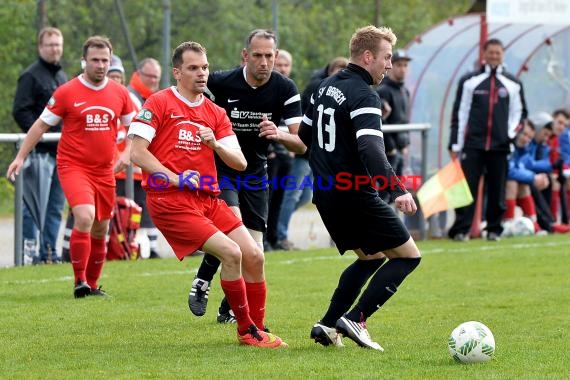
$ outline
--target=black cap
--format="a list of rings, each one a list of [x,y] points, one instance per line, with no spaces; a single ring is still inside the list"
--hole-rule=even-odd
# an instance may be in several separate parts
[[[408,61],[412,60],[406,52],[407,51],[405,51],[401,49],[397,49],[393,54],[392,58],[392,62],[394,62],[400,60],[404,60]]]

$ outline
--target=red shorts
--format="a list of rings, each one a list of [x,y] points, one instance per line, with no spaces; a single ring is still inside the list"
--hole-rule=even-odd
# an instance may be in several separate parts
[[[83,168],[66,166],[58,166],[58,174],[63,191],[68,203],[72,208],[78,205],[87,204],[95,206],[95,217],[98,221],[110,219],[112,215],[115,199],[115,186],[113,176],[111,171],[110,181],[108,176],[103,176],[91,173],[87,169]]]
[[[223,200],[206,193],[197,191],[183,191],[174,190],[152,191],[147,192],[147,208],[153,221],[172,248],[179,260],[201,248],[208,239],[218,231],[227,234],[243,225]]]

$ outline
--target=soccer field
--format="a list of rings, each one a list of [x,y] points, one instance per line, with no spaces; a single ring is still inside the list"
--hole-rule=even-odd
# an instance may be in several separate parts
[[[345,337],[345,348],[323,347],[309,339],[310,328],[324,313],[340,272],[356,257],[352,253],[342,257],[333,249],[297,252],[271,252],[266,255],[268,286],[267,324],[289,344],[288,348],[271,350],[240,346],[235,335],[235,325],[218,325],[215,318],[222,292],[217,280],[212,287],[207,314],[199,318],[192,315],[187,307],[187,294],[200,258],[188,258],[181,263],[174,259],[107,263],[100,282],[113,298],[74,299],[70,265],[9,268],[0,270],[1,379],[183,379],[520,379],[561,379],[570,377],[569,355],[570,341],[570,239],[563,235],[545,237],[512,238],[492,243],[480,240],[463,243],[447,241],[419,242],[424,257],[422,262],[383,309],[369,319],[368,326],[372,337],[384,347],[385,353],[360,348]],[[469,320],[481,321],[493,331],[496,342],[496,355],[490,363],[467,365],[455,363],[447,352],[447,335],[460,323]]]

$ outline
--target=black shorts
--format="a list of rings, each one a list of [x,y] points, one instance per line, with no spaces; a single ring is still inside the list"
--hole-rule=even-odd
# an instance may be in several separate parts
[[[242,221],[246,228],[256,231],[266,232],[268,216],[268,199],[269,193],[268,189],[262,190],[251,190],[243,188],[238,190],[234,189],[221,189],[220,199],[224,200],[229,206],[234,206],[239,207],[242,217]]]
[[[341,255],[348,250],[360,249],[367,255],[373,254],[400,246],[410,239],[410,235],[403,223],[393,209],[377,196],[368,195],[363,196],[362,192],[357,196],[346,194],[342,192],[327,191],[315,196],[315,204],[328,231],[336,245]]]

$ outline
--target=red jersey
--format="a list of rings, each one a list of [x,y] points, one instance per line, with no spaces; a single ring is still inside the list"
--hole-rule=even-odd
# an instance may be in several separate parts
[[[552,134],[547,142],[547,143],[550,148],[550,161],[553,165],[554,164],[559,160],[560,156],[560,151],[559,136]]]
[[[187,170],[194,170],[200,173],[201,179],[205,181],[199,186],[200,190],[214,194],[219,193],[214,156],[214,150],[202,143],[197,133],[200,127],[206,127],[211,128],[217,140],[234,135],[231,123],[224,109],[215,104],[205,96],[198,102],[192,103],[179,94],[175,87],[171,87],[153,94],[145,103],[133,121],[129,129],[129,135],[133,134],[141,137],[150,142],[148,149],[163,165],[175,173],[180,174]],[[143,187],[148,190],[154,190],[147,185],[148,173],[143,171]]]
[[[80,75],[65,84],[57,88],[40,117],[42,121],[50,125],[56,125],[63,119],[62,135],[58,147],[57,157],[58,165],[81,167],[97,173],[112,173],[115,157],[117,133],[117,123],[120,117],[122,123],[128,125],[135,113],[127,88],[106,78],[100,86],[95,86],[89,83]]]

